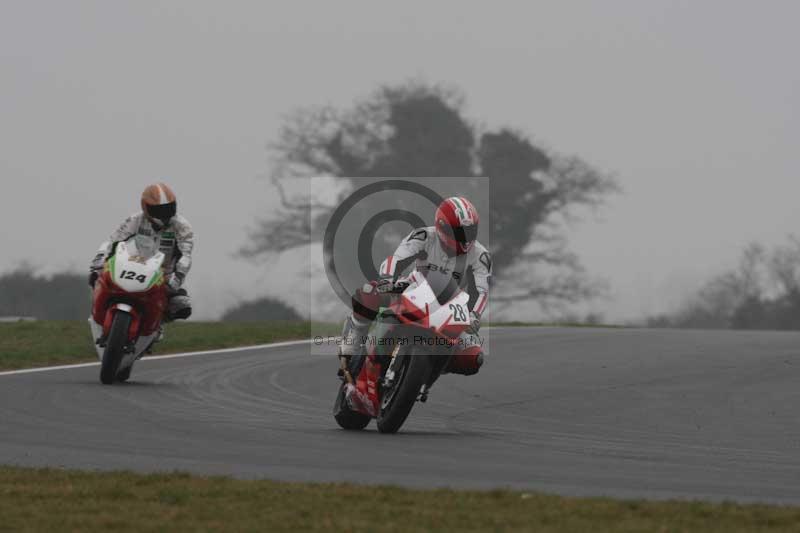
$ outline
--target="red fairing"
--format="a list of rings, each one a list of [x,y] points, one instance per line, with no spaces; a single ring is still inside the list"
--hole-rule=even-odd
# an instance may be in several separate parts
[[[424,310],[419,308],[403,295],[400,300],[389,306],[401,322],[405,324],[417,326],[426,329],[433,329],[429,321],[429,315],[430,311],[427,305]],[[470,326],[467,324],[450,324],[448,319],[435,333],[442,337],[450,339],[456,339]]]
[[[130,305],[134,309],[132,322],[129,335],[130,340],[154,333],[158,328],[166,311],[167,301],[166,290],[163,284],[157,285],[145,292],[137,293],[130,293],[119,288],[112,282],[109,272],[104,271],[96,283],[93,295],[92,316],[95,322],[103,325],[104,335],[108,334],[113,316],[113,303],[122,303]]]
[[[464,349],[456,351],[452,356],[446,370],[453,373],[469,375],[476,373],[482,364],[482,359],[481,354],[482,350],[480,346],[470,346]]]
[[[468,329],[469,325],[467,324],[453,324],[445,323],[438,331],[439,334],[451,339],[457,339],[462,333]]]
[[[356,382],[356,388],[369,399],[374,409],[372,413],[378,413],[380,410],[380,400],[377,388],[377,383],[379,382],[381,374],[381,366],[375,360],[374,354],[369,354],[364,362],[364,366],[358,376]]]
[[[134,341],[136,338],[140,323],[140,316],[135,308],[131,308],[130,314],[132,318],[131,324],[129,325],[128,336],[128,341]],[[111,304],[105,314],[105,318],[103,324],[103,331],[104,335],[108,335],[112,326],[114,316],[118,310],[117,304]]]
[[[422,328],[429,328],[429,308],[427,304],[425,309],[420,309],[403,294],[401,297],[393,302],[390,307],[395,314],[402,323],[415,325]]]

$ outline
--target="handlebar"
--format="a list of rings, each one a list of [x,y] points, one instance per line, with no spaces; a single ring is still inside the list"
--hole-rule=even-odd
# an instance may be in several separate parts
[[[388,292],[395,294],[399,294],[405,291],[411,283],[406,280],[401,280],[403,281],[398,281],[394,283],[394,287]]]

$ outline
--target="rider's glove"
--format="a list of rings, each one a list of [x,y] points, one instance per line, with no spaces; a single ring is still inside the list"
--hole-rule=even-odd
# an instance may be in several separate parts
[[[102,269],[104,265],[105,261],[105,254],[99,251],[93,259],[90,264],[90,270],[94,271],[98,271]]]
[[[176,293],[181,288],[182,282],[182,277],[175,273],[172,273],[167,280],[167,287],[172,293]]]
[[[386,293],[391,292],[396,287],[392,278],[382,278],[374,282],[376,292],[381,293]]]
[[[88,283],[91,288],[94,288],[96,282],[99,276],[99,271],[95,269],[91,269],[89,274],[88,277]]]
[[[473,311],[470,311],[470,326],[473,332],[477,333],[480,328],[481,324],[481,320],[478,314]]]

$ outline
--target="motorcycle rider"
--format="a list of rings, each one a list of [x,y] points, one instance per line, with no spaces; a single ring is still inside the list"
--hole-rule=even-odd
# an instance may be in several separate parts
[[[141,212],[129,216],[111,235],[108,241],[102,244],[90,265],[88,283],[93,288],[108,257],[113,251],[116,244],[138,234],[154,239],[158,250],[165,254],[164,273],[167,286],[168,303],[165,320],[186,319],[192,314],[191,301],[186,289],[182,286],[191,267],[194,244],[194,236],[192,228],[188,220],[177,213],[176,196],[169,186],[163,183],[156,183],[146,187],[141,196]]]
[[[450,197],[443,201],[435,211],[434,226],[414,229],[400,244],[392,255],[388,256],[381,265],[378,280],[367,283],[353,296],[353,313],[344,321],[339,357],[350,357],[359,350],[379,306],[381,297],[393,289],[399,275],[414,262],[416,271],[437,270],[446,273],[451,272],[456,281],[470,293],[469,301],[471,329],[476,338],[481,322],[481,316],[487,305],[492,272],[491,256],[484,246],[476,240],[479,224],[479,216],[473,204],[464,197]],[[477,358],[476,367],[459,373],[470,374],[476,373],[483,361],[482,352]],[[479,336],[476,341],[482,345]]]

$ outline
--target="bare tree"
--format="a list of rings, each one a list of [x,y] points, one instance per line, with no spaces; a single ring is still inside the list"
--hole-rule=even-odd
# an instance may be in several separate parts
[[[497,294],[500,299],[512,300],[533,298],[576,302],[596,294],[600,285],[589,278],[576,255],[568,250],[564,236],[564,224],[574,219],[577,207],[595,208],[619,188],[613,178],[577,157],[549,153],[534,145],[524,134],[508,129],[478,134],[476,127],[462,114],[463,97],[454,89],[417,83],[401,85],[382,87],[371,97],[346,110],[323,107],[299,110],[287,116],[276,142],[270,148],[274,172],[273,182],[283,207],[272,216],[258,222],[249,247],[241,251],[245,257],[254,258],[318,240],[333,206],[307,198],[292,200],[285,194],[280,180],[316,175],[334,176],[348,183],[351,178],[406,177],[451,177],[490,176],[491,205],[476,205],[491,228],[493,261],[496,277],[516,279],[516,283]],[[557,268],[552,276],[531,276],[539,264]],[[439,191],[443,194],[470,194],[457,189],[459,182],[454,181],[452,191]]]
[[[784,294],[795,294],[800,293],[800,241],[796,236],[791,236],[788,243],[784,245],[776,247],[771,254],[769,261],[769,269],[770,275],[773,281],[777,286],[779,291]]]
[[[676,313],[670,316],[657,317],[649,321],[650,325],[704,328],[767,329],[800,329],[800,240],[791,236],[787,243],[768,250],[763,246],[755,243],[749,245],[743,250],[737,269],[715,276]]]

